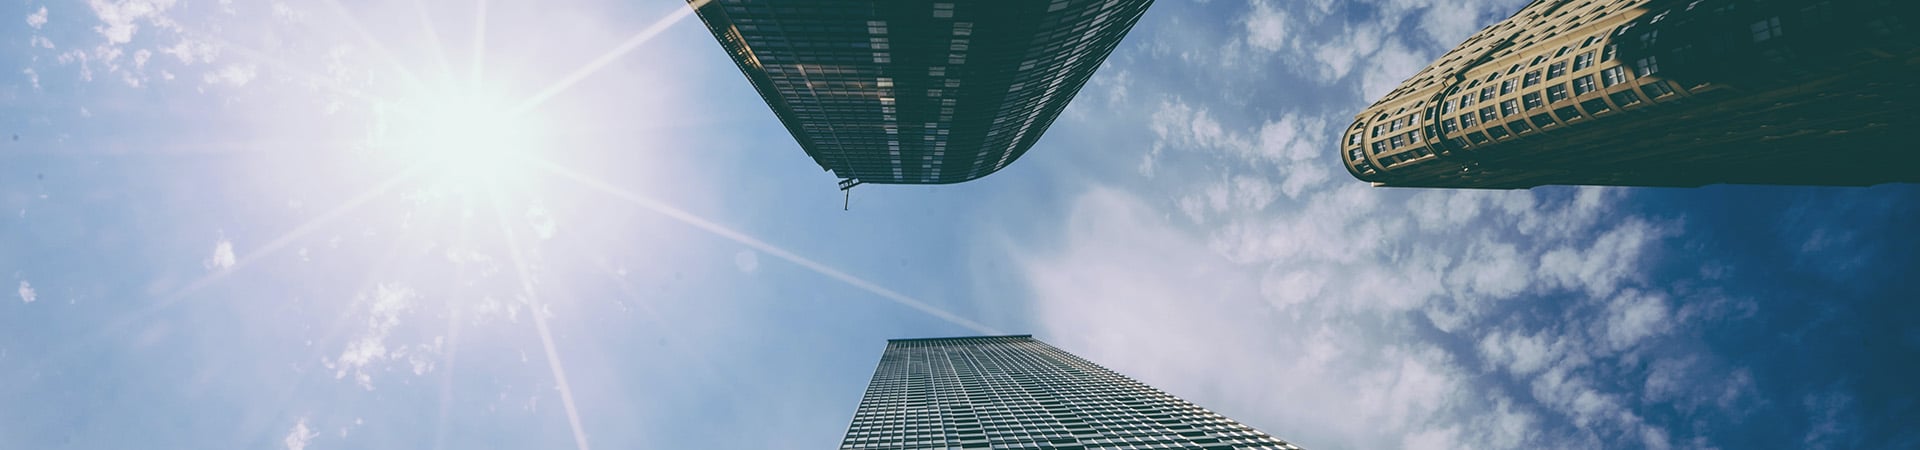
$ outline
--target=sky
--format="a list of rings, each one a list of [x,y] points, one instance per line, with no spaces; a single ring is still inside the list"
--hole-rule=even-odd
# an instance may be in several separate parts
[[[815,449],[836,447],[888,338],[1025,333],[1306,448],[1920,448],[1920,259],[1920,187],[1711,186],[1697,189],[1558,187],[1496,191],[1373,188],[1343,172],[1332,141],[1359,110],[1473,32],[1520,8],[1522,0],[1162,1],[1153,6],[1039,143],[1021,159],[987,178],[947,186],[858,186],[849,198],[804,154],[690,11],[681,2],[11,0],[0,10],[0,273],[13,295],[0,299],[0,448],[638,448]]]

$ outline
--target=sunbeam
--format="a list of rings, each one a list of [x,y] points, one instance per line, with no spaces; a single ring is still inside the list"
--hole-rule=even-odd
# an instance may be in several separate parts
[[[472,63],[470,69],[470,82],[477,86],[483,84],[484,78],[485,44],[488,0],[477,0],[474,23],[473,40],[471,51],[472,55]]]
[[[396,71],[407,83],[410,88],[419,89],[422,85],[422,81],[393,55],[390,50],[363,27],[345,7],[336,0],[326,0],[325,3],[338,15],[345,26],[358,35],[363,42],[370,47]]]
[[[678,9],[650,25],[614,48],[529,98],[519,106],[512,110],[515,116],[531,110],[553,97],[568,89],[577,83],[641,45],[670,26],[691,15],[706,0],[702,0],[686,7]]]
[[[499,197],[496,192],[492,205],[500,228],[506,241],[522,292],[528,299],[531,306],[531,315],[542,344],[546,359],[560,393],[564,409],[578,450],[588,450],[589,446],[576,406],[573,394],[560,356],[557,351],[545,314],[547,308],[535,289],[516,234],[508,223],[504,211],[500,207],[497,201]]]
[[[417,14],[429,45],[434,60],[443,78],[452,78],[452,67],[446,54],[438,32],[426,7],[421,0],[412,0],[411,3]]]
[[[869,292],[951,323],[985,335],[1005,334],[996,329],[962,317],[914,298],[880,286],[874,283],[788,251],[740,232],[715,223],[659,201],[633,193],[542,159],[533,159],[533,163],[557,175],[583,184],[633,204],[782,259],[817,273]]]
[[[160,302],[147,308],[153,310],[165,308],[185,296],[244,268],[259,259],[270,255],[343,215],[356,209],[365,203],[390,191],[397,185],[408,178],[418,168],[411,168],[403,171],[319,216],[312,218],[284,234],[234,260],[234,264],[230,267],[213,272],[174,292]]]

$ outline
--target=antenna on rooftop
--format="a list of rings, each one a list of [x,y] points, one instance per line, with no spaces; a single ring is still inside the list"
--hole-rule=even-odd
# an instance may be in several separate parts
[[[850,189],[865,182],[852,178],[847,178],[839,181],[839,186],[845,195],[843,202],[843,211],[849,210],[850,206]]]

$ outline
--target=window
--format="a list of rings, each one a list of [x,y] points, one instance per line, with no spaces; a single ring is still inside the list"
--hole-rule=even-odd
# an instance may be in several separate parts
[[[1552,80],[1566,75],[1567,69],[1567,62],[1561,61],[1562,62],[1557,62],[1550,65],[1547,72],[1547,79]]]
[[[1523,97],[1525,107],[1528,111],[1545,105],[1539,92],[1527,93]]]
[[[1543,112],[1543,113],[1532,116],[1530,119],[1535,126],[1542,129],[1548,128],[1556,124],[1548,114]]]
[[[1511,134],[1506,130],[1508,129],[1497,126],[1488,128],[1488,135],[1494,139],[1501,139],[1509,136]]]
[[[1452,133],[1458,131],[1458,122],[1454,119],[1447,119],[1442,122],[1442,129],[1447,133]]]
[[[1363,156],[1361,148],[1353,148],[1348,151],[1348,157],[1350,161],[1359,161],[1363,160]]]
[[[1462,97],[1459,102],[1460,109],[1467,109],[1473,106],[1475,99],[1475,95],[1469,94]]]
[[[1642,48],[1649,48],[1653,46],[1657,43],[1658,35],[1659,30],[1654,30],[1641,34],[1639,40]]]
[[[1521,68],[1521,64],[1514,64],[1504,73],[1507,75],[1511,75],[1517,72]]]
[[[1381,134],[1383,126],[1381,125],[1375,125],[1371,131],[1370,137],[1376,138]]]
[[[1625,77],[1623,68],[1618,66],[1606,69],[1601,74],[1603,87],[1610,87],[1614,85],[1623,83],[1627,81]]]
[[[1378,155],[1387,151],[1387,142],[1383,141],[1375,141],[1373,145],[1374,154]]]
[[[1519,110],[1517,100],[1505,100],[1500,105],[1502,115],[1512,116],[1517,114]]]
[[[1499,94],[1504,95],[1509,94],[1513,91],[1515,86],[1516,80],[1509,79],[1502,82],[1500,86]]]
[[[1591,36],[1586,39],[1580,44],[1580,48],[1585,48],[1598,41],[1600,36]]]
[[[1396,131],[1402,126],[1403,119],[1398,119],[1389,123],[1387,131],[1391,132]]]
[[[1529,68],[1530,67],[1536,66],[1540,64],[1545,61],[1547,57],[1545,55],[1541,55],[1537,56],[1527,64]]]
[[[1398,148],[1406,144],[1403,135],[1397,135],[1397,134],[1390,137],[1391,148]]]
[[[1483,107],[1480,111],[1482,122],[1491,123],[1495,121],[1499,117],[1492,106]]]
[[[1489,139],[1487,135],[1479,132],[1472,132],[1467,135],[1468,137],[1473,143],[1478,144],[1487,142]]]
[[[1776,16],[1771,18],[1753,23],[1750,27],[1753,41],[1757,43],[1762,42],[1781,37],[1783,33],[1779,17]]]
[[[1640,103],[1641,101],[1634,91],[1630,90],[1623,90],[1612,95],[1611,97],[1616,105],[1624,107]]]
[[[1604,49],[1602,53],[1601,60],[1603,62],[1610,61],[1613,57],[1616,52],[1617,48],[1617,44],[1608,44]]]
[[[1420,143],[1420,137],[1418,131],[1410,131],[1405,134],[1406,139],[1410,145],[1416,145]]]
[[[1566,107],[1559,108],[1554,111],[1555,116],[1559,118],[1563,122],[1572,122],[1581,119],[1582,117],[1578,109],[1572,106],[1568,106]]]
[[[1550,103],[1555,103],[1566,100],[1569,98],[1568,92],[1565,84],[1558,84],[1547,87],[1546,91],[1547,95],[1547,101]]]
[[[1462,127],[1475,127],[1478,123],[1475,114],[1469,113],[1459,117],[1460,122]]]
[[[1673,90],[1665,81],[1661,81],[1648,84],[1643,87],[1649,98],[1659,98],[1674,94]]]
[[[1362,136],[1360,133],[1356,133],[1351,135],[1347,144],[1352,145],[1358,144],[1362,141]]]
[[[1439,111],[1443,114],[1447,114],[1454,111],[1457,103],[1451,102],[1442,102],[1441,111]]]
[[[1611,111],[1611,107],[1602,99],[1595,99],[1580,103],[1582,108],[1584,108],[1591,114],[1597,115]]]
[[[1524,88],[1529,88],[1539,84],[1541,81],[1541,72],[1537,70],[1526,73],[1522,86]]]
[[[1574,95],[1578,96],[1587,94],[1595,89],[1594,79],[1594,75],[1586,75],[1573,80]]]
[[[1563,46],[1558,50],[1554,53],[1552,57],[1557,58],[1563,56],[1571,50],[1571,46]]]
[[[1640,59],[1636,62],[1636,77],[1643,77],[1658,73],[1659,70],[1656,56],[1648,56]]]
[[[1492,85],[1482,89],[1480,93],[1480,100],[1485,101],[1494,99],[1495,93],[1495,89]]]
[[[1572,70],[1577,71],[1583,70],[1592,66],[1594,53],[1590,51],[1574,57]]]
[[[1525,120],[1514,120],[1516,121],[1507,122],[1506,126],[1511,129],[1517,134],[1524,133],[1531,131],[1531,128]]]

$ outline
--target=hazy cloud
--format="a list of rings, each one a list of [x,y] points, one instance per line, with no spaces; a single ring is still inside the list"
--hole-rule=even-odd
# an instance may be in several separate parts
[[[744,249],[735,253],[733,260],[738,270],[744,273],[754,273],[757,269],[759,265],[759,260],[756,252]]]

